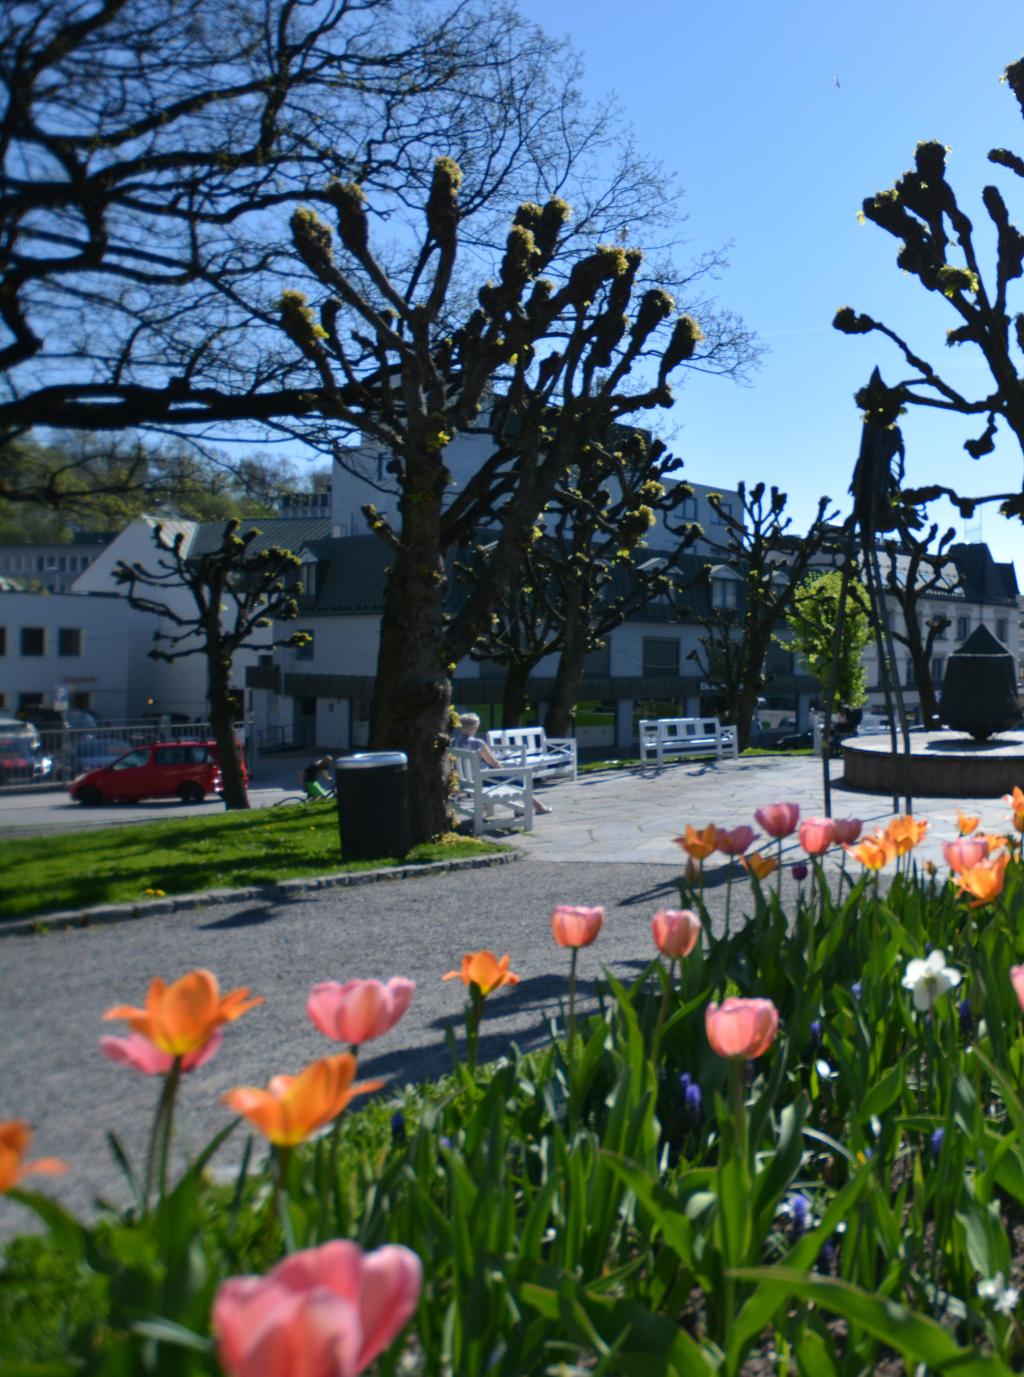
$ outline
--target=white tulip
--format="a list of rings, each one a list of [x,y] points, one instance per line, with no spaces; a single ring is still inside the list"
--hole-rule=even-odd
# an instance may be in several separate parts
[[[921,1011],[929,1011],[939,997],[958,985],[962,977],[960,971],[946,965],[944,952],[937,950],[931,952],[926,959],[912,959],[908,964],[902,983],[903,987],[912,991],[915,1008]]]

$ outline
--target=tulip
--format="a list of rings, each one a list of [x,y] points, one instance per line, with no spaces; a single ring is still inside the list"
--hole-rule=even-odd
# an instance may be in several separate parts
[[[961,835],[956,841],[943,843],[942,848],[945,859],[951,870],[958,874],[969,868],[974,867],[988,856],[988,847],[984,838],[971,838]]]
[[[506,953],[499,959],[490,950],[482,950],[472,953],[466,953],[463,958],[461,968],[445,973],[442,980],[461,979],[467,987],[477,986],[483,998],[504,985],[516,985],[519,981],[519,976],[509,970],[510,954]]]
[[[929,828],[928,820],[918,821],[908,814],[894,819],[887,826],[884,834],[888,841],[894,846],[897,857],[905,855],[923,840]]]
[[[699,917],[691,910],[660,910],[654,915],[651,926],[654,942],[661,953],[672,961],[688,956],[693,950],[699,938],[702,926]]]
[[[31,1142],[32,1132],[28,1124],[23,1120],[0,1121],[0,1194],[5,1194],[15,1187],[24,1177],[34,1174],[61,1174],[68,1170],[67,1164],[57,1158],[44,1158],[25,1163],[24,1158]]]
[[[198,969],[190,972],[169,986],[157,977],[152,980],[144,1009],[123,1005],[112,1008],[104,1014],[104,1020],[125,1020],[133,1032],[142,1035],[162,1051],[181,1057],[202,1049],[221,1026],[236,1019],[263,1002],[262,996],[250,999],[248,988],[239,988],[221,996],[216,977],[208,970]]]
[[[807,878],[809,871],[806,863],[799,862],[792,865],[791,870],[792,877],[800,884]]]
[[[1010,974],[1011,981],[1021,1009],[1024,1010],[1024,965],[1016,965],[1011,967]]]
[[[1009,854],[1005,853],[983,861],[960,872],[957,877],[960,894],[968,893],[972,895],[973,899],[969,906],[973,909],[996,899],[1002,891],[1005,879],[1005,873],[1009,860]]]
[[[980,821],[980,817],[967,815],[960,809],[957,818],[958,831],[961,837],[967,836],[975,831],[979,825]]]
[[[248,1086],[233,1088],[222,1096],[223,1103],[245,1117],[273,1144],[282,1148],[289,1148],[301,1143],[338,1116],[354,1097],[377,1090],[385,1082],[378,1080],[353,1084],[357,1061],[349,1052],[314,1061],[296,1076],[279,1075],[272,1078],[266,1090]]]
[[[1018,786],[1014,786],[1012,793],[1003,796],[1002,801],[1011,807],[1014,819],[1014,824],[1017,830],[1024,833],[1024,791]]]
[[[756,852],[745,855],[740,858],[741,865],[759,881],[765,878],[778,868],[779,862],[776,858],[769,857],[762,852]]]
[[[596,939],[602,926],[604,915],[604,908],[599,906],[594,907],[559,905],[553,910],[551,922],[552,932],[556,943],[561,947],[577,949],[591,945]]]
[[[884,833],[879,832],[873,836],[865,838],[856,846],[845,846],[846,852],[868,869],[877,871],[896,858],[897,853],[895,847],[889,842]]]
[[[358,1377],[394,1340],[417,1308],[422,1280],[421,1262],[416,1253],[399,1245],[387,1245],[367,1254],[350,1241],[332,1241],[318,1248],[293,1253],[264,1276],[233,1277],[221,1285],[212,1304],[211,1323],[217,1339],[219,1363],[229,1377]]]
[[[796,830],[800,813],[799,805],[792,803],[776,803],[757,809],[754,815],[757,822],[771,838],[780,839],[790,835]]]
[[[844,846],[850,846],[857,842],[862,832],[863,824],[861,820],[856,818],[852,818],[843,820],[833,819],[834,841]]]
[[[716,843],[717,829],[714,824],[710,824],[700,831],[687,824],[684,836],[674,838],[675,843],[685,851],[692,860],[702,862],[716,850]]]
[[[802,847],[809,856],[816,857],[828,850],[835,838],[835,824],[831,818],[819,817],[808,817],[799,825],[799,840]]]
[[[709,1043],[716,1054],[726,1059],[747,1060],[761,1056],[771,1045],[777,1033],[779,1019],[778,1012],[772,1001],[765,999],[729,997],[720,1006],[713,1003],[707,1006],[705,1016],[706,1031]]]
[[[172,1053],[164,1051],[141,1034],[133,1032],[126,1037],[105,1036],[100,1039],[100,1050],[103,1055],[113,1062],[130,1066],[146,1075],[169,1075],[174,1067],[175,1058]],[[220,1047],[223,1037],[222,1029],[217,1029],[203,1046],[181,1057],[179,1069],[182,1073],[193,1071],[212,1059]]]
[[[385,984],[375,979],[353,980],[343,985],[333,981],[321,982],[313,987],[307,999],[306,1010],[313,1025],[328,1038],[357,1047],[365,1042],[382,1036],[398,1023],[408,1009],[416,982],[403,977],[394,977]]]
[[[724,855],[733,856],[740,855],[746,851],[758,834],[749,825],[743,825],[730,830],[719,828],[715,828],[715,848]]]
[[[1007,835],[1003,834],[985,834],[984,839],[987,849],[987,854],[991,855],[994,852],[1009,845],[1009,839]]]
[[[902,983],[903,987],[912,991],[914,1007],[923,1012],[930,1011],[937,999],[960,983],[961,973],[954,968],[946,966],[944,954],[941,950],[935,950],[925,959],[914,959],[909,962]]]

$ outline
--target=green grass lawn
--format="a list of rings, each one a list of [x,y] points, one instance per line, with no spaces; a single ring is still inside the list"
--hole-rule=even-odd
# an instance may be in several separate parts
[[[373,869],[405,863],[462,858],[506,849],[490,843],[455,836],[414,848],[406,858],[343,864],[340,859],[337,812],[332,800],[317,804],[190,817],[173,821],[74,832],[0,843],[0,866],[6,879],[0,893],[0,920],[44,914],[113,902],[143,901],[153,897],[264,883],[303,876]]]
[[[577,767],[580,774],[596,773],[601,771],[631,769],[639,768],[643,763],[638,756],[582,763]],[[741,758],[774,757],[784,758],[805,757],[815,754],[810,748],[806,749],[779,750],[764,748],[748,748],[740,753]],[[716,758],[714,751],[710,751],[705,755],[694,753],[669,759],[666,764],[683,764]],[[653,758],[646,763],[649,769],[656,763]],[[727,760],[732,758],[726,756],[722,758]]]

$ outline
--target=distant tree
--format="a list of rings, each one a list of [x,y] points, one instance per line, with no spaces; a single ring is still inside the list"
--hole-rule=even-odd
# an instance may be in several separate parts
[[[920,536],[903,522],[898,540],[890,538],[883,543],[888,557],[884,566],[883,587],[899,608],[901,618],[892,620],[892,636],[907,648],[918,694],[922,723],[929,728],[941,725],[939,705],[932,679],[931,666],[935,643],[951,625],[951,618],[940,610],[923,619],[921,608],[923,600],[938,590],[949,595],[961,585],[959,573],[947,555],[948,547],[957,537],[953,527],[947,530],[932,549],[939,527],[934,523]]]
[[[827,702],[835,652],[842,578],[841,570],[814,571],[795,589],[785,620],[791,634],[788,640],[776,639],[803,659],[822,689],[822,701]],[[834,701],[827,705],[830,716],[834,716],[842,704],[857,709],[867,700],[866,679],[862,655],[873,636],[867,590],[853,579],[848,584],[841,640],[839,644]]]
[[[807,531],[801,537],[790,534],[792,519],[784,515],[788,495],[773,486],[767,496],[765,484],[760,482],[748,491],[743,483],[738,485],[740,512],[730,511],[719,494],[710,493],[708,499],[720,521],[722,536],[703,535],[723,563],[741,577],[742,596],[738,607],[715,607],[694,616],[702,632],[702,651],[694,653],[705,678],[717,685],[727,719],[736,724],[740,750],[748,747],[759,695],[765,683],[765,662],[775,631],[780,627],[814,558],[832,540],[830,499],[822,497]],[[706,584],[713,589],[713,564],[706,567]]]
[[[669,588],[669,571],[693,537],[689,526],[673,529],[666,523],[692,491],[686,484],[669,480],[678,463],[661,442],[623,428],[610,438],[590,445],[584,462],[573,467],[558,485],[542,517],[543,533],[528,547],[520,576],[500,597],[490,627],[471,652],[472,658],[494,660],[507,666],[502,724],[515,726],[521,718],[529,674],[544,656],[561,651],[545,725],[549,735],[564,736],[570,731],[586,654],[602,647],[607,635]],[[644,558],[647,538],[659,517],[665,527],[657,559]]]
[[[169,537],[161,523],[152,527],[157,553],[153,567],[120,561],[115,570],[115,581],[126,586],[130,606],[154,614],[171,625],[173,631],[156,631],[150,657],[168,662],[200,653],[206,658],[210,723],[219,751],[225,803],[230,810],[249,807],[234,730],[235,712],[231,684],[233,655],[275,621],[289,621],[298,615],[301,585],[296,578],[301,563],[297,555],[278,546],[252,549],[261,533],[255,526],[242,531],[238,519],[225,522],[218,546],[190,558],[185,532],[179,531]],[[182,589],[187,590],[196,610],[183,612],[166,599],[170,592]],[[286,646],[306,644],[309,634],[299,631],[290,637],[260,644]]]
[[[941,142],[929,141],[917,144],[913,166],[892,187],[864,200],[862,214],[900,242],[896,264],[928,290],[946,297],[958,321],[945,335],[945,346],[975,350],[983,371],[969,373],[970,380],[983,379],[976,395],[967,395],[890,326],[846,306],[835,315],[834,326],[847,334],[879,333],[894,342],[913,372],[889,389],[896,406],[921,406],[984,419],[983,431],[963,446],[974,460],[993,451],[998,423],[1008,427],[1024,454],[1024,394],[1020,360],[1024,345],[1024,314],[1010,307],[1011,286],[1024,275],[1024,235],[1013,222],[1001,191],[994,185],[985,186],[980,196],[989,220],[983,239],[994,238],[995,260],[989,272],[984,270],[972,220],[960,205],[946,175],[947,149]],[[966,499],[937,485],[915,489],[908,499],[915,503],[943,493],[960,505],[962,513],[969,516],[979,500],[1002,500],[1004,513],[1024,517],[1024,482],[1021,492]],[[1003,76],[1024,114],[1024,57],[1008,66]],[[990,162],[1024,178],[1024,157],[1000,147],[989,152]]]

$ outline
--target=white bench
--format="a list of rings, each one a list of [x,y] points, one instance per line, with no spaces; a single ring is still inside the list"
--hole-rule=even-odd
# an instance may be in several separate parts
[[[450,752],[457,769],[460,794],[472,808],[474,835],[479,836],[485,829],[485,823],[494,818],[497,807],[508,808],[512,819],[521,817],[524,830],[532,830],[534,817],[533,784],[535,766],[511,766],[506,769],[496,769],[484,766],[477,751],[470,749],[452,748]]]
[[[737,734],[734,727],[721,724],[717,717],[642,719],[639,723],[640,760],[645,764],[651,756],[655,757],[659,767],[664,764],[666,756],[677,755],[714,753],[719,760],[725,753],[735,758],[738,754]]]
[[[574,738],[548,738],[543,727],[519,727],[487,731],[487,742],[494,754],[502,763],[534,767],[537,778],[566,775],[574,781],[577,777],[577,744]]]

